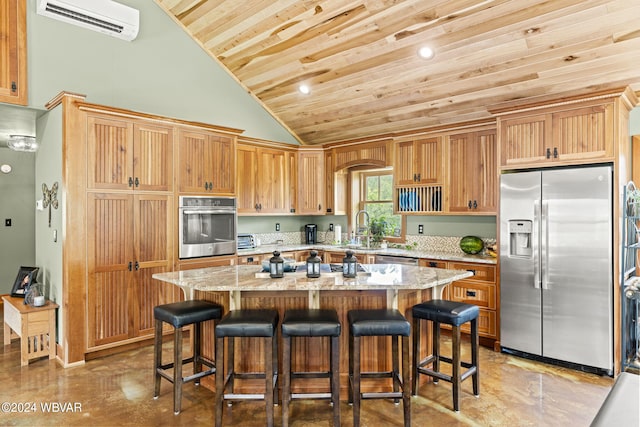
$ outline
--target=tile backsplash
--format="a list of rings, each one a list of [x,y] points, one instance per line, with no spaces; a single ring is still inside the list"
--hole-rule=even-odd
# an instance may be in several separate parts
[[[438,236],[406,235],[406,244],[417,243],[416,250],[421,251],[455,253],[462,253],[459,244],[461,237],[453,236]],[[297,245],[305,243],[304,232],[277,232],[275,233],[263,233],[255,234],[261,245],[279,244],[288,245]],[[334,239],[333,232],[328,232],[318,231],[318,244],[332,244]],[[496,238],[482,238],[486,246],[491,245],[496,243]],[[343,232],[342,241],[345,242],[348,238],[348,234]]]

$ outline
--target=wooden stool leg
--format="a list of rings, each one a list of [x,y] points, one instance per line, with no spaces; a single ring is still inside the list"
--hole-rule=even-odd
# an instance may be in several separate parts
[[[273,360],[274,356],[273,351],[273,345],[274,337],[265,337],[265,347],[264,345],[265,358],[264,362],[265,366],[265,395],[266,407],[267,427],[273,427],[274,415],[274,409],[273,370]]]
[[[433,371],[440,372],[439,368],[440,364],[440,326],[439,322],[433,321],[432,324],[432,352],[434,357],[433,364]],[[439,380],[437,377],[433,377],[433,382],[437,384]]]
[[[420,348],[420,319],[416,317],[413,317],[413,324],[412,331],[413,335],[412,339],[413,361],[412,392],[412,394],[416,397],[418,389],[418,375],[419,377],[418,368],[421,360],[419,348]]]
[[[174,385],[174,414],[179,414],[181,407],[182,385],[182,328],[175,328],[174,333],[174,379],[173,377]]]
[[[402,342],[402,384],[403,398],[404,420],[404,427],[411,427],[411,402],[409,386],[410,371],[409,362],[409,337],[404,336],[401,338]]]
[[[282,402],[282,415],[283,427],[287,427],[289,423],[289,407],[291,380],[291,337],[287,336],[283,336],[283,373],[284,377],[283,379]]]
[[[459,394],[461,382],[460,375],[460,329],[460,325],[456,326],[453,326],[452,331],[453,340],[452,341],[452,373],[453,403],[454,409],[457,413],[459,410]]]
[[[399,383],[394,379],[399,378],[400,372],[399,363],[399,350],[398,341],[400,340],[400,336],[394,335],[391,336],[392,348],[392,363],[393,375],[395,376],[392,382],[393,384],[393,392],[399,392]],[[394,404],[399,404],[399,398],[394,398]]]
[[[473,392],[476,397],[479,396],[479,367],[478,363],[479,341],[479,334],[478,330],[477,319],[473,319],[471,323],[471,342],[472,364],[475,368],[475,372],[472,376]]]
[[[159,397],[161,381],[161,376],[158,371],[162,365],[162,330],[163,322],[160,320],[155,320],[155,326],[154,349],[154,399],[157,399]]]
[[[215,427],[222,427],[222,417],[224,390],[225,375],[224,362],[224,337],[216,337],[215,354],[216,376],[215,382],[216,386],[215,395]]]
[[[360,415],[361,393],[360,387],[361,383],[361,369],[360,354],[361,346],[360,337],[354,337],[353,348],[353,385],[353,407],[354,427],[360,427]]]
[[[277,335],[274,335],[272,339],[272,355],[273,353],[272,365],[273,369],[272,370],[271,382],[273,391],[273,401],[275,406],[277,406],[279,401],[278,396],[278,379],[279,375],[278,368],[278,354],[279,356],[278,347],[278,342]]]
[[[351,334],[349,337],[349,359],[348,366],[349,370],[348,377],[348,403],[353,405],[353,394],[354,388],[353,390],[354,370],[353,356],[354,350],[354,338]]]
[[[194,374],[198,373],[202,370],[201,357],[200,358],[201,350],[201,326],[199,322],[195,322],[193,329],[193,348],[192,350]],[[199,378],[194,381],[195,385],[200,385],[200,380]]]
[[[331,390],[333,406],[333,423],[334,427],[338,427],[341,425],[340,414],[340,390],[339,369],[340,363],[339,336],[335,336],[330,338],[330,349],[331,355],[330,368],[332,372],[331,377]]]

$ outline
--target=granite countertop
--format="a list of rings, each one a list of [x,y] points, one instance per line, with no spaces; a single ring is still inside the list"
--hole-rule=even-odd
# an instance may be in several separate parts
[[[364,272],[359,273],[355,279],[344,278],[341,273],[326,273],[315,279],[307,278],[303,272],[285,273],[285,278],[273,279],[261,272],[262,266],[251,265],[214,267],[207,268],[154,274],[152,278],[179,286],[186,291],[293,291],[336,290],[411,290],[428,289],[449,284],[453,281],[461,280],[474,274],[465,270],[453,270],[392,264],[362,264]]]
[[[241,249],[237,251],[237,256],[246,256],[271,253],[275,250],[285,252],[314,249],[324,251],[341,251],[352,250],[356,255],[361,254],[375,254],[439,260],[469,262],[489,264],[497,264],[497,259],[489,256],[479,255],[471,255],[460,252],[443,252],[416,250],[409,250],[396,248],[376,249],[366,249],[350,248],[346,246],[317,244],[313,245],[307,244],[291,245],[280,244],[276,245],[264,245],[251,249]]]

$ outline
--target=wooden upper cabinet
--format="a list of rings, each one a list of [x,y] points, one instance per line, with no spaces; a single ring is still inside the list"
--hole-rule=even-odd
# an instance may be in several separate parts
[[[513,117],[500,119],[501,147],[500,165],[504,168],[546,164],[552,166],[559,163],[574,164],[592,160],[605,160],[612,159],[614,155],[613,132],[613,104],[603,104],[528,116],[519,114]]]
[[[434,184],[442,182],[442,156],[441,141],[439,136],[411,141],[397,142],[396,147],[394,173],[396,177],[396,185],[406,186],[407,185]]]
[[[298,206],[297,213],[302,214],[319,215],[325,213],[325,186],[324,173],[325,159],[323,150],[315,150],[311,151],[300,151],[298,154]]]
[[[0,102],[23,105],[27,105],[27,48],[26,41],[27,37],[26,30],[26,0],[0,0]]]
[[[257,177],[257,151],[256,147],[242,144],[237,144],[237,175],[236,179],[237,197],[237,213],[253,213],[257,212],[256,175]]]
[[[204,130],[196,131],[181,129],[179,135],[179,183],[180,192],[187,193],[200,193],[235,194],[235,183],[234,170],[236,149],[234,137]]]
[[[95,189],[163,191],[171,191],[173,180],[173,129],[169,126],[150,125],[145,123],[106,116],[89,116],[87,120],[88,124],[88,187]]]
[[[290,157],[293,153],[277,149],[259,148],[257,151],[257,170],[256,181],[258,213],[291,213],[291,208],[289,196],[290,186]]]
[[[295,169],[295,153],[280,149],[263,147],[246,144],[237,144],[237,160],[238,170],[236,179],[237,191],[237,204],[238,214],[254,214],[289,213],[293,210],[292,201],[295,201],[295,197],[291,196],[292,188],[292,169]]]
[[[453,135],[449,136],[448,173],[449,180],[447,184],[449,199],[448,211],[454,213],[495,213],[497,209],[498,176],[497,165],[497,142],[495,130],[487,130]]]

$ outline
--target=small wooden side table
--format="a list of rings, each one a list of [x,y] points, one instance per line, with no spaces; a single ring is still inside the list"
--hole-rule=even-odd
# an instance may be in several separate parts
[[[28,366],[29,360],[46,356],[54,360],[56,353],[56,310],[59,306],[48,299],[43,307],[34,307],[24,304],[24,299],[7,296],[3,296],[4,304],[4,345],[10,345],[12,338],[17,337],[21,339],[21,366]]]

